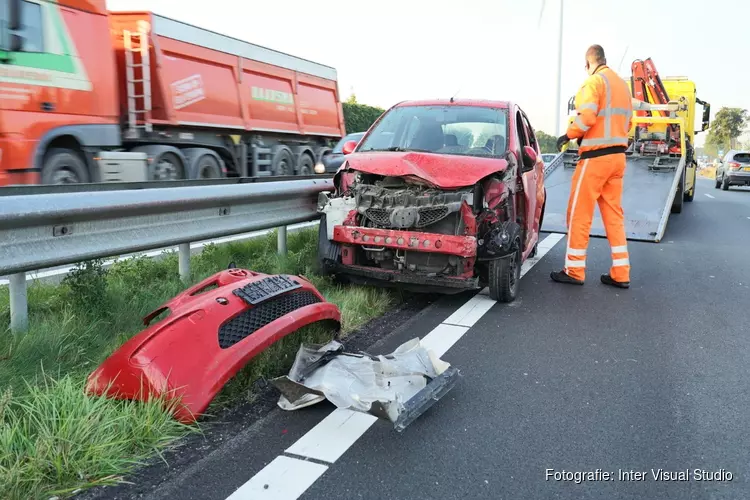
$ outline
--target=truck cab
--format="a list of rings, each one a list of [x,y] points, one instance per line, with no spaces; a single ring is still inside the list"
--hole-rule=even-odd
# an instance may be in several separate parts
[[[94,155],[103,147],[116,147],[120,145],[119,113],[116,89],[116,68],[109,41],[110,33],[105,0],[0,0],[0,111],[0,176],[0,185],[79,182],[95,181]]]

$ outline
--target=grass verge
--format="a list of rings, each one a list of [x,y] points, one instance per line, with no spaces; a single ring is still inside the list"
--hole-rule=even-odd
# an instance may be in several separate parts
[[[0,334],[0,498],[17,499],[68,497],[82,489],[119,482],[145,460],[172,447],[187,433],[200,432],[200,426],[185,426],[172,419],[162,401],[127,402],[84,396],[83,389],[86,376],[122,343],[142,329],[141,318],[185,288],[178,276],[177,254],[168,252],[161,259],[137,258],[120,261],[105,270],[99,260],[82,264],[59,285],[36,283],[29,286],[30,330],[24,335]],[[276,255],[276,233],[248,241],[209,246],[191,259],[194,284],[235,262],[236,266],[268,273],[304,274],[342,311],[344,335],[397,304],[402,299],[396,291],[340,285],[313,273],[317,243],[317,228],[288,234],[288,256]],[[329,341],[333,333],[313,324],[281,340],[252,361],[226,385],[207,412],[214,413],[240,400],[252,400],[255,381],[276,376],[288,371],[301,342]],[[0,288],[0,320],[4,328],[10,320],[8,288]]]

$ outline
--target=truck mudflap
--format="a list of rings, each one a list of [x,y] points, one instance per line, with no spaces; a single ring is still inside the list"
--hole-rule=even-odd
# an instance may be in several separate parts
[[[284,410],[291,411],[306,407],[327,399],[337,407],[370,414],[392,423],[397,432],[401,432],[431,407],[454,387],[460,376],[459,370],[441,359],[431,350],[424,347],[417,337],[399,346],[392,354],[376,356],[365,352],[353,353],[345,352],[343,345],[335,340],[323,345],[302,345],[288,374],[270,381],[281,393],[278,406]]]
[[[307,325],[321,321],[329,321],[336,330],[340,329],[341,315],[337,306],[327,301],[313,285],[303,277],[283,275],[267,275],[243,269],[232,268],[218,273],[179,294],[144,318],[145,329],[125,343],[103,362],[87,379],[86,393],[119,399],[144,400],[155,397],[163,398],[178,421],[191,423],[203,412],[228,380],[249,361],[273,343]],[[150,323],[164,312],[170,314],[154,324]]]
[[[626,235],[628,240],[659,242],[663,237],[677,190],[685,168],[685,158],[661,158],[657,162],[655,157],[646,156],[628,155],[625,174],[622,205],[625,216]],[[546,232],[567,233],[567,208],[576,161],[571,161],[571,154],[558,156],[545,173],[545,183],[547,198],[542,230]],[[598,207],[595,212],[590,232],[591,236],[605,237],[606,233]]]

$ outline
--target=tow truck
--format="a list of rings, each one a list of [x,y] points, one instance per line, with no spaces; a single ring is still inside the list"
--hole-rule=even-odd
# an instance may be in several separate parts
[[[629,240],[659,242],[663,237],[670,214],[680,214],[684,203],[693,201],[696,188],[697,164],[693,148],[695,134],[706,131],[709,126],[710,104],[697,98],[695,83],[685,77],[660,77],[652,60],[634,60],[631,66],[631,76],[628,83],[633,99],[634,112],[630,132],[622,204],[625,215],[626,235]],[[566,214],[573,173],[579,157],[575,141],[571,141],[559,160],[552,164],[546,173],[547,203],[543,228],[545,232],[567,233]],[[590,236],[607,236],[600,215],[597,210],[590,231]],[[703,107],[701,131],[694,131],[696,104]],[[569,123],[575,119],[574,96],[568,103]]]

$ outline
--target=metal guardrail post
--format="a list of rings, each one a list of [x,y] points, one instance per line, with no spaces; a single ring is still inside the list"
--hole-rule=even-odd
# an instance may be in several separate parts
[[[183,282],[189,282],[191,277],[190,264],[190,243],[179,243],[179,251],[178,255],[179,261],[179,276]]]
[[[25,271],[9,275],[10,309],[10,327],[12,332],[17,333],[28,331],[28,305],[26,275]]]
[[[287,255],[287,226],[282,226],[278,228],[277,241],[277,250],[279,255]]]

